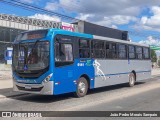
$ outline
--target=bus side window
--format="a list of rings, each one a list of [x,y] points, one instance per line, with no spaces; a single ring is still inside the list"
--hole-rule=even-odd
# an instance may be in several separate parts
[[[136,53],[137,59],[143,59],[142,52],[142,47],[136,47]]]
[[[92,45],[92,57],[95,58],[104,59],[105,57],[105,43],[104,45],[105,42],[101,40],[102,41],[98,40],[93,40],[92,43],[91,47]]]
[[[82,58],[90,58],[90,44],[89,40],[81,39],[79,41],[79,57]]]
[[[129,59],[135,59],[136,58],[135,53],[135,47],[133,46],[129,46]]]
[[[106,46],[106,58],[109,58],[109,43],[107,41]]]
[[[60,57],[59,59],[60,54],[59,49],[60,51],[60,45],[56,40],[54,45],[55,47],[55,61],[60,61]]]
[[[110,43],[109,46],[109,58],[113,58],[111,59],[117,58],[117,53],[116,49],[117,51],[116,44],[114,43]]]
[[[122,44],[119,44],[118,47],[118,58],[122,59],[126,59],[127,58],[127,54],[126,45]]]
[[[64,66],[73,64],[74,63],[73,52],[73,46],[71,37],[67,36],[61,36],[61,37],[57,39],[57,37],[54,44],[55,64],[56,67]]]
[[[144,47],[143,50],[143,55],[144,59],[149,59],[150,58],[149,49],[149,48]]]
[[[73,57],[72,46],[71,44],[63,44],[64,48],[65,57],[65,61],[73,61]]]
[[[56,54],[55,60],[58,61],[64,61],[62,62],[69,61],[73,61],[73,57],[72,46],[71,44],[58,44],[54,47],[56,48],[55,54]]]

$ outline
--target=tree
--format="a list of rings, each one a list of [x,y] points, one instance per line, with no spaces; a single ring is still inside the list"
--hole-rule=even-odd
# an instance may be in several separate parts
[[[152,62],[157,62],[157,56],[155,50],[151,50],[151,58]]]

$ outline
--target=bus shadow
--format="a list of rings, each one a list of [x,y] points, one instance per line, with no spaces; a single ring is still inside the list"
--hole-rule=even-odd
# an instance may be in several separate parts
[[[31,94],[18,97],[14,97],[11,99],[14,99],[28,102],[43,103],[49,103],[56,102],[69,99],[74,98],[74,95],[71,93],[66,93],[68,94],[54,95],[39,95]]]
[[[12,95],[12,93],[13,89],[11,88],[2,88],[4,89],[0,89],[0,97],[1,95],[0,99],[2,96],[2,98],[7,97],[11,95]]]
[[[56,102],[69,99],[73,99],[75,98],[73,94],[74,93],[66,93],[68,94],[54,95],[56,96],[52,95],[54,96],[50,95],[38,95],[32,94],[16,97],[12,97],[12,99],[14,99],[28,102],[43,103],[49,103]],[[88,95],[99,93],[103,92],[110,91],[122,88],[124,88],[128,87],[128,84],[124,83],[126,84],[121,84],[109,86],[98,88],[91,90],[88,91]],[[138,85],[143,84],[146,82],[137,82],[135,86]]]
[[[124,84],[120,84],[108,86],[103,87],[94,89],[88,91],[88,94],[93,94],[107,91],[111,91],[123,88],[129,88],[129,87],[128,83],[122,83]],[[140,85],[146,83],[144,82],[136,82],[135,86]]]

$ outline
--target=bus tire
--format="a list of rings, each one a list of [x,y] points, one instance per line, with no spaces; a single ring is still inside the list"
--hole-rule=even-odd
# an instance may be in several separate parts
[[[77,84],[77,88],[75,94],[74,92],[75,97],[79,97],[77,98],[83,97],[87,94],[88,88],[88,83],[86,79],[87,78],[82,77],[78,80]]]
[[[129,76],[129,87],[133,87],[135,85],[135,81],[136,82],[134,73],[130,73]]]

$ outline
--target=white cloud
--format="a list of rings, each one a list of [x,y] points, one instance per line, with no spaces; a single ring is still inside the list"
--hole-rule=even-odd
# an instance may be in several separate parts
[[[112,23],[119,25],[127,24],[131,21],[136,21],[137,20],[136,17],[131,16],[117,15],[113,15],[115,16],[105,17],[104,20],[110,21]]]
[[[157,6],[153,6],[152,8],[152,12],[156,15],[160,15],[160,7]]]
[[[64,14],[69,13],[73,13],[77,14],[77,18],[91,22],[101,25],[112,27],[114,25],[118,27],[118,25],[126,25],[132,22],[134,25],[135,23],[134,28],[149,30],[153,30],[160,31],[160,10],[158,6],[155,6],[160,4],[158,0],[145,0],[145,2],[141,0],[93,0],[92,1],[88,0],[62,0],[56,1],[52,0],[46,4],[45,8],[49,10],[55,11],[59,11],[59,10],[64,12]],[[144,16],[141,18],[137,18],[140,14],[145,8],[151,8],[151,13],[152,11],[153,16],[149,17],[148,16]]]
[[[150,13],[154,14],[151,16],[142,16],[139,21],[134,27],[134,28],[138,29],[142,29],[156,31],[160,32],[160,7],[158,6],[152,6],[150,9]]]
[[[146,40],[139,41],[139,43],[143,44],[152,45],[160,46],[160,40],[155,38],[152,36],[148,36]]]
[[[36,14],[32,16],[28,16],[31,18],[39,19],[53,21],[58,22],[62,21],[60,20],[62,19],[56,16],[51,16],[44,14]]]
[[[112,25],[111,28],[117,29],[118,27],[116,25]]]
[[[146,23],[148,19],[147,16],[143,16],[141,19],[141,23],[144,24]]]
[[[111,27],[114,25],[114,26],[117,25],[122,25],[127,24],[131,21],[135,21],[134,22],[138,19],[136,17],[130,16],[119,15],[115,15],[107,17],[102,17],[102,18],[94,14],[84,14],[80,13],[80,15],[76,18],[87,21],[92,21],[92,22],[97,24],[106,26]],[[114,28],[118,28],[117,26]]]
[[[59,0],[59,2],[60,6],[61,6],[66,10],[72,11],[74,9],[75,10],[76,10],[80,8],[79,4],[79,0]],[[77,9],[75,9],[75,8],[76,8]]]
[[[80,13],[78,17],[77,16],[78,19],[86,21],[88,18],[95,17],[95,15],[91,14],[84,14]]]
[[[159,26],[160,28],[160,7],[156,6],[154,6],[151,8],[151,12],[153,13],[153,16],[149,17],[145,17],[147,16],[141,18],[141,22],[143,25],[150,26]]]
[[[146,40],[139,41],[140,44],[152,45],[156,46],[160,46],[160,39],[157,39],[152,36],[148,36]],[[160,50],[156,50],[157,57],[158,56],[160,56]]]
[[[42,1],[40,0],[18,0],[23,3],[36,4],[38,4]]]
[[[33,0],[19,0],[22,2],[29,3],[33,3],[35,1]]]
[[[70,2],[67,0],[60,0],[60,4],[64,7],[63,8],[67,9],[71,9],[72,7],[72,10],[79,12],[77,13],[89,14],[93,14],[104,15],[102,16],[107,15],[107,16],[110,15],[137,15],[139,13],[140,9],[140,8],[136,6],[138,5],[129,4],[134,2],[131,1],[123,0],[116,1],[118,0],[106,0],[108,1],[104,0],[99,1],[97,0],[92,0],[92,2],[88,0],[89,1],[85,0],[70,0]]]
[[[48,2],[47,1],[45,8],[45,9],[53,11],[58,10],[59,6],[60,5],[56,2],[53,3],[52,1],[52,3]]]
[[[145,2],[140,0],[106,0],[91,0],[93,1],[87,0],[59,0],[59,3],[64,9],[69,10],[75,11],[79,13],[88,14],[93,14],[106,16],[115,15],[121,15],[134,16],[139,15],[143,6],[147,6],[148,7],[159,4],[159,0],[145,0]]]

